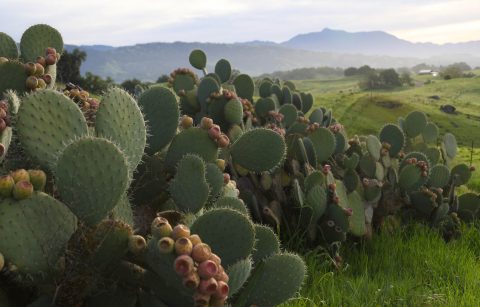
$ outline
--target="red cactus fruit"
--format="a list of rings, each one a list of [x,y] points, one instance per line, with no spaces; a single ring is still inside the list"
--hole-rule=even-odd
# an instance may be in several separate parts
[[[26,62],[28,63],[24,64],[25,72],[28,76],[32,76],[34,75],[36,71],[36,67],[35,63],[31,62]]]
[[[191,273],[184,277],[182,282],[185,287],[191,289],[197,289],[200,283],[200,278],[197,272],[193,271]]]
[[[10,173],[15,182],[16,183],[20,181],[29,181],[30,179],[28,171],[24,169],[19,169]]]
[[[53,79],[52,80],[52,76],[50,74],[46,74],[42,76],[42,78],[45,82],[47,84],[51,84]]]
[[[189,238],[192,243],[194,247],[198,244],[201,244],[202,242],[201,238],[197,235],[195,234],[193,234],[189,236]]]
[[[211,260],[217,264],[219,266],[221,263],[221,258],[217,255],[213,253],[212,253],[209,259],[210,260]]]
[[[5,100],[0,100],[0,108],[7,112],[8,112],[8,107],[9,109],[8,102]]]
[[[40,78],[38,78],[38,83],[37,88],[40,89],[45,89],[46,87],[46,83],[44,79]]]
[[[0,177],[0,196],[5,197],[10,197],[12,194],[13,188],[15,184],[15,182],[11,175],[5,175]]]
[[[226,147],[230,144],[230,140],[229,139],[226,135],[222,133],[217,140],[217,143],[220,148],[224,148]]]
[[[57,52],[55,48],[51,47],[47,47],[45,51],[46,55],[52,54],[56,55]]]
[[[2,132],[6,129],[7,125],[6,121],[2,118],[0,118],[0,132]],[[3,156],[3,153],[2,154]]]
[[[214,294],[217,291],[218,285],[217,281],[213,278],[208,278],[210,279],[204,279],[200,281],[199,290],[202,293],[210,295]]]
[[[46,64],[49,65],[54,65],[57,61],[56,54],[48,54],[45,59]]]
[[[183,237],[188,238],[190,235],[190,229],[186,226],[182,224],[179,224],[174,227],[171,235],[174,240],[178,240],[178,239]]]
[[[225,173],[224,172],[223,177],[224,184],[228,184],[230,181],[230,175],[227,173]]]
[[[44,75],[45,69],[44,71],[44,66],[43,66],[39,63],[35,63],[36,68],[35,72],[35,76],[40,77],[43,75]]]
[[[201,262],[198,267],[198,272],[199,276],[203,279],[209,279],[216,275],[218,271],[218,267],[216,263],[214,261],[210,260],[206,260],[206,261]]]
[[[192,252],[192,257],[196,262],[201,263],[205,262],[205,261],[209,260],[212,254],[210,246],[204,243],[199,243],[195,245],[194,246]]]
[[[212,119],[207,117],[203,117],[200,124],[201,128],[208,130],[209,129],[213,126],[213,121]]]
[[[38,79],[34,76],[29,76],[26,80],[26,85],[27,89],[32,90],[36,89],[38,86]]]
[[[194,295],[194,301],[195,307],[205,307],[209,306],[210,299],[210,295],[203,293],[200,292],[196,292]]]
[[[193,246],[190,240],[186,237],[181,237],[175,241],[175,251],[177,255],[191,255],[193,247]]]
[[[32,197],[33,192],[33,185],[28,181],[19,181],[14,185],[13,190],[13,197],[17,200],[21,200]]]
[[[41,170],[29,170],[28,172],[30,181],[36,191],[43,191],[45,187],[47,178],[45,172]]]
[[[173,252],[175,244],[175,242],[172,238],[168,237],[163,237],[158,241],[157,245],[160,252],[160,253],[164,254],[168,254]]]
[[[174,264],[174,269],[177,274],[181,276],[188,276],[194,269],[194,262],[192,258],[190,256],[186,255],[180,255],[175,259]]]
[[[218,284],[217,289],[217,290],[213,295],[213,297],[220,299],[225,298],[227,297],[229,292],[229,288],[228,284],[222,281],[218,281],[217,284]]]
[[[46,65],[46,61],[44,57],[42,56],[38,56],[36,59],[36,63],[38,63],[43,66],[45,67]]]
[[[220,127],[218,125],[214,125],[208,130],[208,134],[211,139],[216,140],[220,137],[221,133]]]

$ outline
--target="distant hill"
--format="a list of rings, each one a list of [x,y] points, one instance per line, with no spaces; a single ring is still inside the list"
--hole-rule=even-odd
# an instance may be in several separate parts
[[[212,70],[217,60],[227,58],[235,69],[254,75],[276,71],[290,70],[305,67],[343,67],[369,65],[375,67],[410,67],[422,62],[437,65],[443,65],[458,61],[464,61],[473,66],[480,66],[480,42],[438,45],[432,44],[417,44],[406,41],[384,32],[367,32],[351,33],[327,29],[320,32],[298,35],[281,44],[267,41],[255,41],[243,43],[224,44],[214,43],[188,43],[184,42],[139,44],[132,46],[115,47],[102,45],[82,46],[67,45],[65,49],[79,48],[87,53],[87,60],[82,66],[82,73],[89,72],[105,77],[109,76],[118,82],[128,79],[137,78],[146,81],[155,81],[160,75],[169,73],[179,67],[189,67],[188,56],[191,50],[199,48],[208,54],[208,70]]]

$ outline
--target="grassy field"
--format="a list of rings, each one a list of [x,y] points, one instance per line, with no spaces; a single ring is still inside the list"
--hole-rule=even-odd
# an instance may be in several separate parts
[[[385,232],[374,236],[373,240],[343,248],[345,264],[341,270],[334,269],[328,256],[323,251],[312,251],[306,254],[309,275],[300,295],[283,306],[480,306],[480,232],[476,226],[465,226],[461,239],[447,243],[433,230],[421,225],[411,224],[392,233]],[[475,172],[467,188],[474,191],[480,192],[480,77],[445,81],[423,76],[417,79],[417,86],[389,91],[362,92],[358,87],[358,78],[345,78],[334,80],[307,80],[295,83],[300,90],[312,92],[316,99],[316,106],[324,106],[332,109],[335,116],[346,128],[350,136],[357,134],[376,134],[386,122],[396,122],[398,117],[404,116],[413,110],[422,110],[438,125],[442,133],[451,132],[456,135],[460,148],[456,161],[470,164],[471,160],[479,171]],[[441,104],[453,104],[457,109],[457,114],[451,115],[440,112]],[[439,95],[439,100],[429,97]],[[429,84],[420,84],[431,79]]]

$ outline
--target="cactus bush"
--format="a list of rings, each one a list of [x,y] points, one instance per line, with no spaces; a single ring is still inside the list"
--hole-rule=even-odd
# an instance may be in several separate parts
[[[282,138],[267,128],[247,131],[244,121],[243,101],[235,93],[235,85],[242,95],[253,97],[253,82],[246,74],[233,85],[218,83],[230,81],[231,66],[225,59],[216,66],[218,74],[211,74],[200,81],[191,70],[181,69],[172,74],[172,89],[154,86],[143,91],[136,100],[120,88],[108,89],[98,101],[73,83],[60,90],[55,84],[56,63],[64,46],[58,31],[44,24],[28,28],[22,38],[19,52],[7,35],[1,32],[0,65],[0,117],[6,125],[1,130],[2,158],[0,184],[0,279],[2,301],[11,306],[150,306],[154,305],[185,306],[213,306],[254,304],[273,306],[290,299],[299,289],[305,277],[305,264],[299,256],[281,250],[278,238],[270,229],[254,222],[237,189],[232,163],[250,171],[268,171],[282,165],[287,147]],[[206,55],[197,50],[191,57],[197,68],[205,71]],[[227,135],[233,126],[237,134]],[[241,146],[248,146],[250,150],[243,152]],[[38,86],[39,78],[47,85]],[[192,112],[182,112],[187,105]]]

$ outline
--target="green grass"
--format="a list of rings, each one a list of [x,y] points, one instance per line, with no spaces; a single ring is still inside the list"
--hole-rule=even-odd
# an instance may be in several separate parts
[[[317,251],[307,253],[305,257],[309,275],[299,297],[288,302],[283,306],[443,306],[480,306],[480,300],[480,261],[480,233],[476,227],[465,227],[461,238],[447,243],[433,230],[418,224],[408,226],[393,233],[384,232],[374,236],[373,240],[345,248],[343,252],[345,265],[341,270],[334,270],[329,259],[324,253]]]

